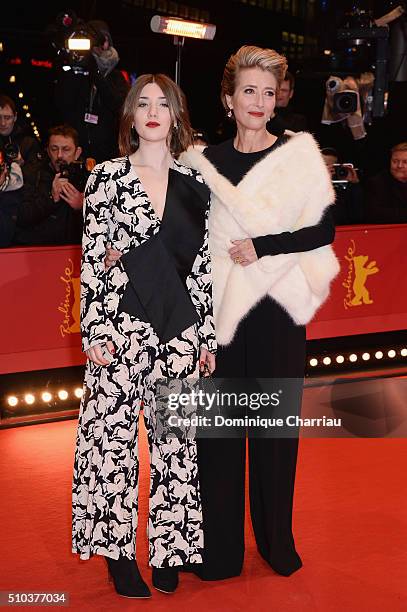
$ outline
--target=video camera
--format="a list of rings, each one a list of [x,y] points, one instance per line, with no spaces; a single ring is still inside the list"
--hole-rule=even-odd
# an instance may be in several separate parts
[[[83,161],[79,160],[69,163],[71,164],[63,163],[59,163],[59,170],[61,178],[67,179],[79,192],[83,193],[90,173],[95,165],[95,160],[92,158],[88,158]]]
[[[53,38],[52,45],[56,50],[60,65],[65,70],[71,70],[76,74],[88,75],[92,63],[91,50],[94,47],[102,46],[109,34],[95,27],[91,21],[87,23],[83,20],[78,18],[74,11],[69,10],[59,14],[54,25],[50,29]]]

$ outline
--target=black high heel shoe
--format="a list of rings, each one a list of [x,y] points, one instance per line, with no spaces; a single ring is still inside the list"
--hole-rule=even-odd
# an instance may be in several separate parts
[[[169,594],[175,592],[178,586],[179,581],[178,576],[178,569],[172,567],[166,568],[157,568],[153,567],[152,574],[152,582],[154,587],[161,592]]]
[[[113,582],[116,591],[119,595],[130,598],[147,598],[151,597],[150,589],[144,581],[140,573],[136,562],[125,557],[120,557],[116,560],[106,557],[107,567],[108,565],[109,579]]]

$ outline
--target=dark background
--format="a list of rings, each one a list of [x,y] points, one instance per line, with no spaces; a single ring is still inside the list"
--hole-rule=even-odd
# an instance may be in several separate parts
[[[171,36],[151,33],[150,20],[156,13],[217,24],[217,32],[214,41],[186,39],[182,59],[181,85],[187,96],[194,127],[208,130],[212,140],[217,140],[217,128],[224,119],[224,112],[219,101],[219,86],[224,65],[229,55],[243,44],[253,44],[274,48],[287,56],[290,70],[297,74],[296,94],[293,103],[296,110],[307,114],[312,129],[319,124],[324,98],[324,82],[331,73],[342,75],[370,69],[374,58],[373,49],[368,47],[352,50],[347,43],[336,41],[336,28],[343,22],[345,9],[355,2],[328,0],[185,0],[174,2],[163,0],[68,1],[45,3],[9,3],[1,9],[0,36],[4,49],[0,54],[0,91],[11,96],[18,101],[20,118],[26,114],[21,105],[28,104],[31,115],[29,122],[34,121],[43,137],[47,128],[57,120],[53,106],[53,82],[55,78],[55,51],[51,44],[52,37],[48,31],[60,11],[72,8],[83,20],[102,19],[109,24],[114,42],[121,59],[119,67],[136,76],[146,72],[164,72],[174,77],[176,50]],[[389,2],[362,2],[358,5],[374,9],[377,17],[388,10]],[[52,62],[52,68],[31,65],[32,59]],[[329,57],[324,54],[324,48],[333,50]],[[10,75],[15,75],[16,83],[9,83]],[[22,99],[17,98],[20,91],[25,95]]]

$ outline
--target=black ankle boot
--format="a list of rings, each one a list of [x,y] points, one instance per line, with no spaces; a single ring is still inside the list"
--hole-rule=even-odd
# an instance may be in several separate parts
[[[151,597],[151,593],[147,585],[144,581],[140,573],[136,562],[125,557],[120,557],[116,560],[106,557],[106,560],[110,577],[114,584],[115,589],[118,594],[125,597],[134,598],[147,598]]]
[[[178,569],[172,567],[168,568],[157,568],[153,567],[152,574],[152,582],[154,587],[158,590],[165,593],[173,593],[177,589],[178,585]]]

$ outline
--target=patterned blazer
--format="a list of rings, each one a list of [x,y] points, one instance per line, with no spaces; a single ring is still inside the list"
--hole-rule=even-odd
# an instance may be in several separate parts
[[[89,178],[85,192],[83,248],[81,272],[81,325],[83,350],[111,339],[111,330],[130,280],[124,264],[127,255],[137,261],[138,249],[143,244],[140,254],[145,251],[146,243],[151,240],[151,245],[161,237],[160,231],[165,218],[168,226],[171,222],[173,226],[174,257],[180,261],[188,254],[190,265],[184,279],[184,286],[194,307],[200,346],[214,353],[216,348],[212,309],[212,283],[208,242],[208,218],[210,194],[199,173],[174,160],[174,167],[170,172],[166,203],[162,221],[158,218],[128,157],[123,157],[96,165]],[[105,252],[108,245],[122,252],[123,256],[115,265],[106,271],[104,265]],[[154,247],[148,255],[150,267],[145,273],[145,282],[151,284],[156,272]],[[163,292],[158,279],[155,284],[163,299]],[[177,212],[181,211],[182,222],[178,227]],[[139,278],[139,289],[142,294],[144,280]],[[165,216],[172,216],[168,221]]]

